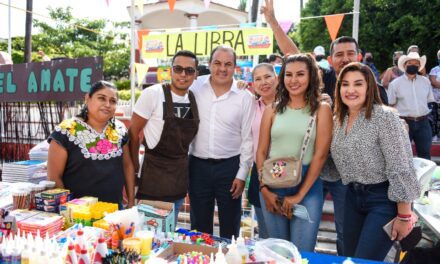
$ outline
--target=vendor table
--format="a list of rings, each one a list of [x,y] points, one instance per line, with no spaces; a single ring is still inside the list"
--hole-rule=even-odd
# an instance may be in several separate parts
[[[303,259],[308,259],[308,263],[311,264],[342,264],[344,260],[348,258],[339,256],[324,254],[308,252],[300,252]],[[368,260],[352,258],[351,260],[356,264],[371,264],[388,263],[386,262],[381,262]]]
[[[439,239],[440,237],[440,216],[436,215],[433,214],[433,209],[431,205],[429,204],[424,205],[418,203],[414,203],[414,210],[415,212],[426,225],[426,226],[430,228]]]

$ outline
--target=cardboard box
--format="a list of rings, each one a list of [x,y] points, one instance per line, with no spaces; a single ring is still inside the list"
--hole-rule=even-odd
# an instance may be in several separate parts
[[[61,205],[60,206],[60,215],[62,215],[65,219],[65,226],[68,227],[72,226],[74,224],[73,213],[74,209],[81,206],[85,206],[88,204],[87,200],[79,199],[74,199],[70,201]]]
[[[202,245],[189,244],[183,243],[179,243],[175,242],[177,243],[173,243],[167,248],[163,251],[159,253],[156,257],[164,259],[169,261],[173,261],[173,258],[179,256],[177,255],[184,254],[190,252],[200,252],[206,255],[210,256],[211,252],[212,253],[214,254],[218,252],[218,248],[211,247]],[[223,252],[226,254],[227,250],[223,248]]]
[[[174,203],[163,202],[159,201],[144,200],[140,200],[140,201],[137,207],[139,212],[143,213],[145,216],[142,229],[154,229],[158,231],[167,232],[175,232],[175,226]]]

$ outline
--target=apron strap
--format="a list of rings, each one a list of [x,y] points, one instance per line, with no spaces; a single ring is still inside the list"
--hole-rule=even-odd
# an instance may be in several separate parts
[[[172,99],[171,90],[170,84],[166,84],[168,83],[162,85],[163,90],[165,98],[166,112],[166,116],[164,117],[174,117],[173,103]]]

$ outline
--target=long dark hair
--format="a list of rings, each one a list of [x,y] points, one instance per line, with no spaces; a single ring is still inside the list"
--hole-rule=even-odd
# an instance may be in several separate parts
[[[321,82],[321,78],[318,66],[315,60],[311,54],[296,54],[287,57],[284,62],[281,69],[279,76],[279,83],[277,88],[276,101],[277,102],[276,109],[276,113],[283,113],[287,106],[290,101],[289,93],[284,83],[285,77],[286,66],[290,63],[301,62],[305,63],[309,73],[309,84],[307,88],[305,97],[306,103],[310,109],[310,114],[313,115],[319,106],[320,86]]]
[[[341,71],[338,78],[335,93],[335,116],[338,123],[341,127],[345,117],[348,113],[348,107],[343,103],[341,95],[341,89],[342,81],[345,75],[349,72],[360,72],[364,77],[367,84],[366,99],[364,103],[364,107],[366,108],[365,117],[367,120],[371,118],[373,107],[375,105],[383,105],[379,93],[379,89],[376,83],[374,75],[370,68],[366,65],[358,62],[353,62],[346,65]]]
[[[94,93],[105,88],[108,88],[117,90],[116,86],[113,83],[102,80],[101,80],[99,81],[98,81],[93,84],[92,85],[89,92],[87,93],[89,97],[92,97]],[[86,122],[87,122],[88,118],[88,108],[86,102],[81,109],[80,113],[77,115],[75,116],[81,118]]]

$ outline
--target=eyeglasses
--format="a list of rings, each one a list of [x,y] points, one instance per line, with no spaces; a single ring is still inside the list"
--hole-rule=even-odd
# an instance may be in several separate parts
[[[184,70],[186,75],[191,75],[195,74],[196,70],[195,68],[189,67],[184,68],[184,67],[176,65],[172,67],[174,73],[179,74],[181,74]]]

